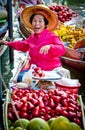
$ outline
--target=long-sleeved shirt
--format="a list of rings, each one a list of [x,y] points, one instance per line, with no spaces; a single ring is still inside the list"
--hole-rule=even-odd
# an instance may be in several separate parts
[[[31,64],[35,64],[38,68],[39,67],[44,70],[48,70],[49,71],[54,69],[54,68],[62,66],[60,59],[61,56],[65,54],[66,50],[64,46],[62,41],[60,40],[58,36],[57,36],[52,32],[45,29],[44,31],[39,34],[32,33],[28,38],[22,41],[20,41],[8,42],[8,46],[13,48],[14,49],[21,51],[26,52],[28,51],[31,58],[30,62]],[[50,48],[47,54],[40,54],[40,48],[45,45],[50,45]]]

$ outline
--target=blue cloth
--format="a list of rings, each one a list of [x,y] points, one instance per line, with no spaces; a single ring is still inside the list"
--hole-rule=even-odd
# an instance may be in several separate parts
[[[0,27],[0,36],[7,31],[8,23],[7,21],[5,24],[4,22],[4,25]]]
[[[20,72],[17,80],[18,82],[22,82],[23,74],[24,76],[25,72],[29,71],[28,70],[24,70]]]

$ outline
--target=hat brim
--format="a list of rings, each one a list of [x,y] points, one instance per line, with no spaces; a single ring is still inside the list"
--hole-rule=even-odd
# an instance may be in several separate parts
[[[23,24],[28,28],[32,29],[33,31],[33,27],[31,23],[30,22],[30,17],[31,17],[33,13],[34,15],[37,10],[44,11],[47,15],[47,19],[49,23],[48,22],[47,29],[50,30],[54,30],[58,25],[58,18],[54,12],[50,10],[47,6],[43,5],[38,5],[34,6],[31,6],[24,9],[21,14],[20,18]]]

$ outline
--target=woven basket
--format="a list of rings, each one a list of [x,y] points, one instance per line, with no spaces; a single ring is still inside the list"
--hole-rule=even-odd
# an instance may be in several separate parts
[[[7,114],[8,108],[8,104],[10,100],[10,96],[11,94],[9,90],[7,90],[6,97],[4,105],[4,109],[3,114],[4,112],[4,118],[2,119],[6,120],[4,122],[4,126],[5,130],[9,130],[8,123]],[[81,107],[82,113],[82,120],[83,126],[83,130],[85,130],[85,121],[84,110],[84,106],[81,95],[79,95],[79,100],[78,101]]]
[[[5,130],[9,130],[8,125],[7,113],[8,109],[9,98],[10,94],[9,89],[6,90],[6,95],[4,104],[3,109],[3,116],[4,128]]]

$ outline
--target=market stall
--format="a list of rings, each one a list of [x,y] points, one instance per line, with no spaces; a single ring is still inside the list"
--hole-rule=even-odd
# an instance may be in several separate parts
[[[25,60],[25,61],[20,62],[20,63],[15,74],[15,75],[12,80],[13,81],[10,85],[10,89],[6,89],[6,96],[4,104],[4,115],[3,113],[5,120],[4,125],[6,130],[15,129],[17,129],[17,127],[20,127],[20,129],[32,130],[39,129],[41,126],[43,130],[47,130],[64,129],[76,129],[73,127],[75,127],[80,130],[85,130],[85,127],[84,106],[81,95],[79,95],[79,89],[81,88],[81,84],[79,80],[77,79],[64,79],[60,73],[55,74],[55,72],[46,72],[37,67],[33,67],[32,70],[32,76],[28,75],[27,76],[28,78],[25,83],[25,81],[18,82],[18,77],[22,70],[22,68],[29,66],[29,62]],[[72,14],[71,13],[68,20],[67,19],[64,14],[64,19],[62,19],[64,21],[59,22],[60,23],[59,27],[53,31],[58,34],[57,31],[60,31],[60,26],[63,26],[65,30],[65,28],[63,23],[66,19],[66,21],[70,20],[72,18]],[[37,121],[35,120],[43,122],[43,123],[38,122],[38,126],[37,123],[35,125],[31,125],[31,121]],[[62,123],[61,125],[55,120],[59,119]],[[63,125],[62,124],[66,122],[64,122],[65,119],[67,123],[67,126]],[[57,6],[56,6],[56,10],[58,9],[59,11],[60,6],[61,5]],[[78,14],[75,12],[70,12],[77,16]],[[21,122],[21,121],[17,124],[16,122],[20,120],[25,120]],[[52,118],[53,123],[51,124],[49,123]],[[52,7],[49,7],[54,10],[55,6]],[[72,29],[73,27],[68,26],[68,28]],[[62,7],[63,9],[60,10],[64,10],[64,5]],[[28,33],[29,35],[29,30],[26,30]],[[71,45],[67,47],[69,47],[74,44],[68,44]],[[44,123],[45,127],[42,125],[40,125]],[[79,28],[79,31],[83,30]],[[75,52],[78,54],[80,55],[80,53]],[[62,18],[59,16],[60,20]],[[54,124],[57,122],[57,125]],[[65,42],[69,42],[71,41],[67,41]],[[67,40],[67,39],[68,38],[64,39]],[[23,124],[26,123],[26,125]],[[66,5],[65,8],[66,10]],[[66,29],[64,32],[65,33]],[[62,35],[61,38],[63,37]]]

